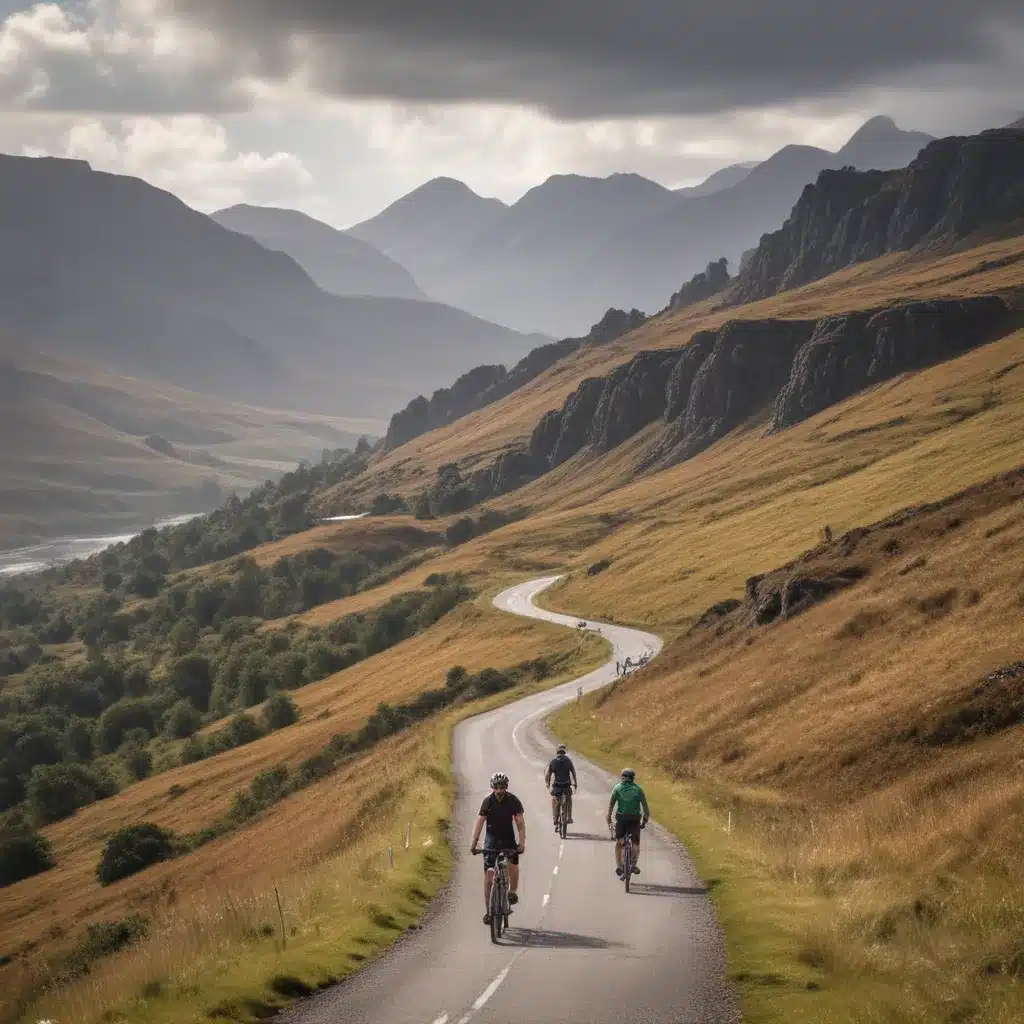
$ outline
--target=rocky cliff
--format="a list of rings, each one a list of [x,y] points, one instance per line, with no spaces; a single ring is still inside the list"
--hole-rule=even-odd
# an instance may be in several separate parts
[[[641,311],[609,309],[601,320],[583,338],[570,338],[540,346],[532,350],[509,371],[503,366],[479,366],[460,377],[451,387],[436,390],[430,399],[419,395],[402,410],[392,416],[385,439],[385,450],[390,451],[427,432],[444,426],[470,413],[494,403],[521,388],[558,362],[587,344],[608,344],[642,325],[647,318]]]
[[[889,309],[830,316],[818,322],[810,339],[798,351],[787,381],[775,401],[772,429],[776,431],[790,427],[867,387],[897,375],[951,358],[994,338],[1007,324],[1009,310],[1003,300],[992,296],[973,299],[912,302]]]
[[[730,282],[727,257],[708,264],[704,272],[697,274],[677,292],[672,295],[669,304],[669,309],[674,311],[707,299],[725,290]]]
[[[982,233],[1014,234],[1024,228],[1024,131],[1008,127],[968,137],[953,137],[932,141],[906,168],[894,171],[857,171],[850,168],[823,171],[815,183],[806,187],[782,229],[763,236],[759,246],[742,268],[728,296],[736,304],[754,301],[818,279],[850,265],[890,253],[941,242],[951,243]]]
[[[890,308],[861,311],[814,320],[733,320],[717,330],[698,332],[684,347],[641,352],[605,377],[587,378],[558,408],[543,415],[525,446],[503,453],[491,466],[474,474],[471,487],[477,501],[516,489],[581,453],[604,454],[658,420],[665,428],[640,458],[639,469],[663,468],[695,456],[752,418],[771,410],[771,431],[783,430],[862,390],[904,372],[924,368],[987,343],[1013,327],[1011,309],[1001,297],[989,296],[962,300],[909,302]]]

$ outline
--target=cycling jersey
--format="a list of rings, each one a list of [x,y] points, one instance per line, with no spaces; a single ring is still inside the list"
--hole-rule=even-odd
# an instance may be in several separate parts
[[[643,808],[647,802],[642,789],[635,782],[621,781],[612,790],[612,802],[617,804],[617,815],[623,818],[639,818],[643,816]]]
[[[558,755],[548,764],[548,772],[551,776],[554,783],[560,785],[566,785],[570,783],[572,777],[575,777],[575,771],[573,763],[569,757],[564,755]]]

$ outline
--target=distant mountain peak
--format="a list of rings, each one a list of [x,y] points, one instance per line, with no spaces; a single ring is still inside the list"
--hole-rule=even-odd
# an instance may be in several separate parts
[[[463,181],[447,176],[438,176],[426,182],[408,194],[413,195],[417,194],[422,195],[464,195],[482,198]]]

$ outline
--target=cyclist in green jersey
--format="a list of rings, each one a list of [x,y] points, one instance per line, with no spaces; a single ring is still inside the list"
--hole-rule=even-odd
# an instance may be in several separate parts
[[[610,829],[613,810],[616,810],[615,839],[616,873],[621,879],[623,870],[623,841],[628,834],[632,837],[634,850],[633,859],[633,874],[639,874],[640,832],[650,818],[650,811],[644,792],[635,782],[635,772],[627,767],[621,771],[621,780],[612,790],[607,816],[607,822]]]

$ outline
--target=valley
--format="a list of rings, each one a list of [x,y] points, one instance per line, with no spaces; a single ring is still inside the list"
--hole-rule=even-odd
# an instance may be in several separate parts
[[[27,536],[51,486],[79,492],[97,516],[128,515],[124,495],[186,495],[216,472],[229,497],[208,514],[41,574],[0,583],[0,1021],[253,1022],[280,1011],[305,1024],[360,1006],[376,1021],[479,1012],[529,1019],[560,955],[579,974],[564,1012],[610,1008],[617,996],[603,983],[626,945],[647,953],[630,959],[628,990],[651,996],[650,1016],[682,1013],[755,1022],[1006,1024],[1021,1018],[1021,857],[1024,601],[1024,218],[1020,129],[930,142],[878,123],[845,156],[875,164],[874,133],[901,151],[883,171],[826,168],[791,195],[727,286],[698,301],[663,305],[681,282],[657,248],[659,313],[605,304],[560,340],[504,333],[462,348],[412,387],[388,378],[364,405],[297,414],[144,377],[112,376],[64,353],[11,363],[9,395],[26,403],[11,425],[60,423],[51,445],[4,450],[13,496],[11,536]],[[524,861],[523,945],[508,956],[484,939],[466,827],[497,756],[529,799],[530,856]],[[402,263],[398,234],[442,258],[439,245],[498,230],[509,209],[446,180],[427,190],[457,211],[443,232],[414,193],[353,235]],[[634,764],[659,828],[635,894],[621,893],[600,831],[610,771]],[[538,779],[554,735],[586,761],[576,841],[558,845]],[[631,628],[665,641],[656,658],[621,678],[610,671]],[[670,201],[706,202],[774,172],[769,161],[725,175],[722,190]],[[425,1012],[416,985],[401,983],[384,998],[374,979],[411,977],[444,965]],[[428,364],[450,319],[433,338],[405,336],[386,358],[408,370],[407,344]],[[93,447],[92,478],[44,468]],[[637,931],[605,929],[611,899],[627,899]],[[599,189],[628,187],[655,210],[664,197],[639,181],[604,180]],[[531,594],[563,624],[510,614]],[[348,255],[394,276],[394,268],[354,246]],[[433,297],[430,275],[410,262],[410,280]],[[298,469],[285,467],[292,446],[314,451]],[[645,920],[664,941],[642,946]],[[140,844],[118,861],[111,843]],[[336,378],[319,367],[321,396]],[[667,947],[686,965],[658,962]]]

